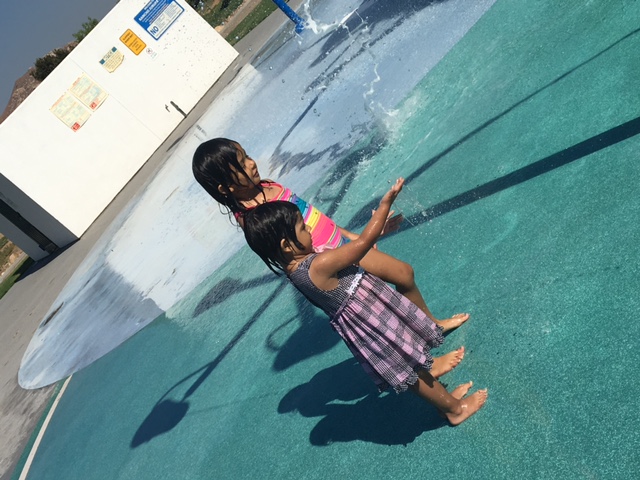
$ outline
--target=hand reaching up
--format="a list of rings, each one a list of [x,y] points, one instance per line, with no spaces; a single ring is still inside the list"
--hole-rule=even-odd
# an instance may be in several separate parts
[[[394,185],[390,189],[383,197],[380,202],[381,205],[386,203],[390,206],[395,200],[402,189],[404,182],[404,178],[400,177],[396,181]]]

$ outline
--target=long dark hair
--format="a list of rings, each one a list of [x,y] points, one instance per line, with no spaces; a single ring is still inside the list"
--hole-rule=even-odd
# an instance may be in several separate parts
[[[295,230],[296,224],[301,215],[300,211],[296,205],[287,201],[274,201],[259,205],[253,209],[246,212],[244,216],[244,233],[248,245],[264,262],[274,273],[279,274],[278,270],[285,271],[284,267],[286,263],[281,244],[282,239],[295,245],[302,250],[303,246],[298,240]]]
[[[243,213],[247,211],[246,207],[239,203],[232,194],[219,192],[220,185],[227,191],[230,186],[238,184],[238,175],[245,177],[247,181],[252,182],[238,161],[238,143],[225,138],[216,138],[200,144],[193,155],[192,166],[193,174],[196,180],[221,206],[226,208],[226,213],[230,215],[236,213]],[[258,184],[257,189],[263,188]]]

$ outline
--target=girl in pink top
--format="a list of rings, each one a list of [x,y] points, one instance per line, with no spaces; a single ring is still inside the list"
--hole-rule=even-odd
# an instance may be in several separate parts
[[[272,181],[261,179],[255,161],[248,156],[240,144],[234,141],[222,138],[216,138],[203,143],[195,151],[192,164],[193,173],[199,184],[221,205],[226,208],[228,214],[234,216],[238,223],[243,228],[243,214],[260,204],[278,200],[286,200],[298,205],[306,224],[310,227],[314,250],[319,251],[328,248],[336,248],[346,242],[357,239],[358,235],[340,227],[332,220],[310,204],[301,199],[287,188]],[[358,264],[368,272],[395,286],[398,291],[425,312],[428,317],[442,328],[444,332],[457,328],[469,318],[469,314],[462,313],[443,320],[436,319],[429,310],[423,297],[415,282],[413,269],[410,265],[376,249],[370,249]],[[464,354],[464,349],[451,352],[453,362],[459,362]],[[393,220],[389,219],[383,233],[393,231],[399,227]]]
[[[343,237],[339,227],[328,217],[312,205],[296,195],[288,188],[274,182],[264,180],[260,183],[262,187],[271,187],[276,190],[274,196],[268,200],[269,202],[276,201],[287,201],[293,203],[299,208],[304,222],[310,229],[314,248],[317,253],[329,249],[335,249],[349,240]],[[239,223],[242,219],[244,213],[234,212],[234,216]],[[247,211],[256,207],[254,206],[247,206]]]

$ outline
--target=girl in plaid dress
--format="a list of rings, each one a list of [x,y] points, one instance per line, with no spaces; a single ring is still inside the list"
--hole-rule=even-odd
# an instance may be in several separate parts
[[[202,143],[195,151],[192,163],[193,174],[197,181],[238,223],[242,227],[244,222],[243,218],[246,212],[263,203],[284,200],[295,203],[301,211],[306,224],[310,227],[314,247],[316,251],[337,247],[359,236],[342,228],[312,205],[297,196],[289,189],[270,180],[261,179],[255,162],[245,151],[239,143],[225,138],[216,138]],[[360,265],[368,272],[395,286],[397,290],[420,308],[429,318],[442,327],[445,332],[458,327],[469,318],[469,314],[461,313],[442,320],[436,319],[430,311],[415,281],[413,269],[410,265],[376,249],[371,249],[360,259]],[[398,229],[402,216],[387,218],[382,232],[391,232]]]
[[[326,250],[319,253],[314,250],[309,227],[304,223],[300,211],[294,204],[284,201],[267,202],[246,213],[244,221],[245,236],[249,245],[274,272],[284,271],[295,286],[313,303],[329,315],[331,324],[381,391],[391,385],[397,393],[410,389],[436,407],[452,425],[458,425],[479,410],[487,399],[487,389],[467,395],[472,383],[460,385],[450,393],[435,379],[454,368],[461,360],[464,353],[463,347],[440,357],[433,358],[429,350],[443,343],[442,328],[434,323],[421,309],[381,280],[360,268],[357,264],[373,246],[382,231],[391,206],[401,189],[404,181],[400,178],[381,201],[379,208],[358,238],[333,250]]]

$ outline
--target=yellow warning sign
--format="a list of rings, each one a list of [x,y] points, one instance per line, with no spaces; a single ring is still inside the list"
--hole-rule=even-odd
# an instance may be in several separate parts
[[[146,47],[146,44],[133,32],[128,28],[120,38],[120,39],[135,55],[139,55]]]

